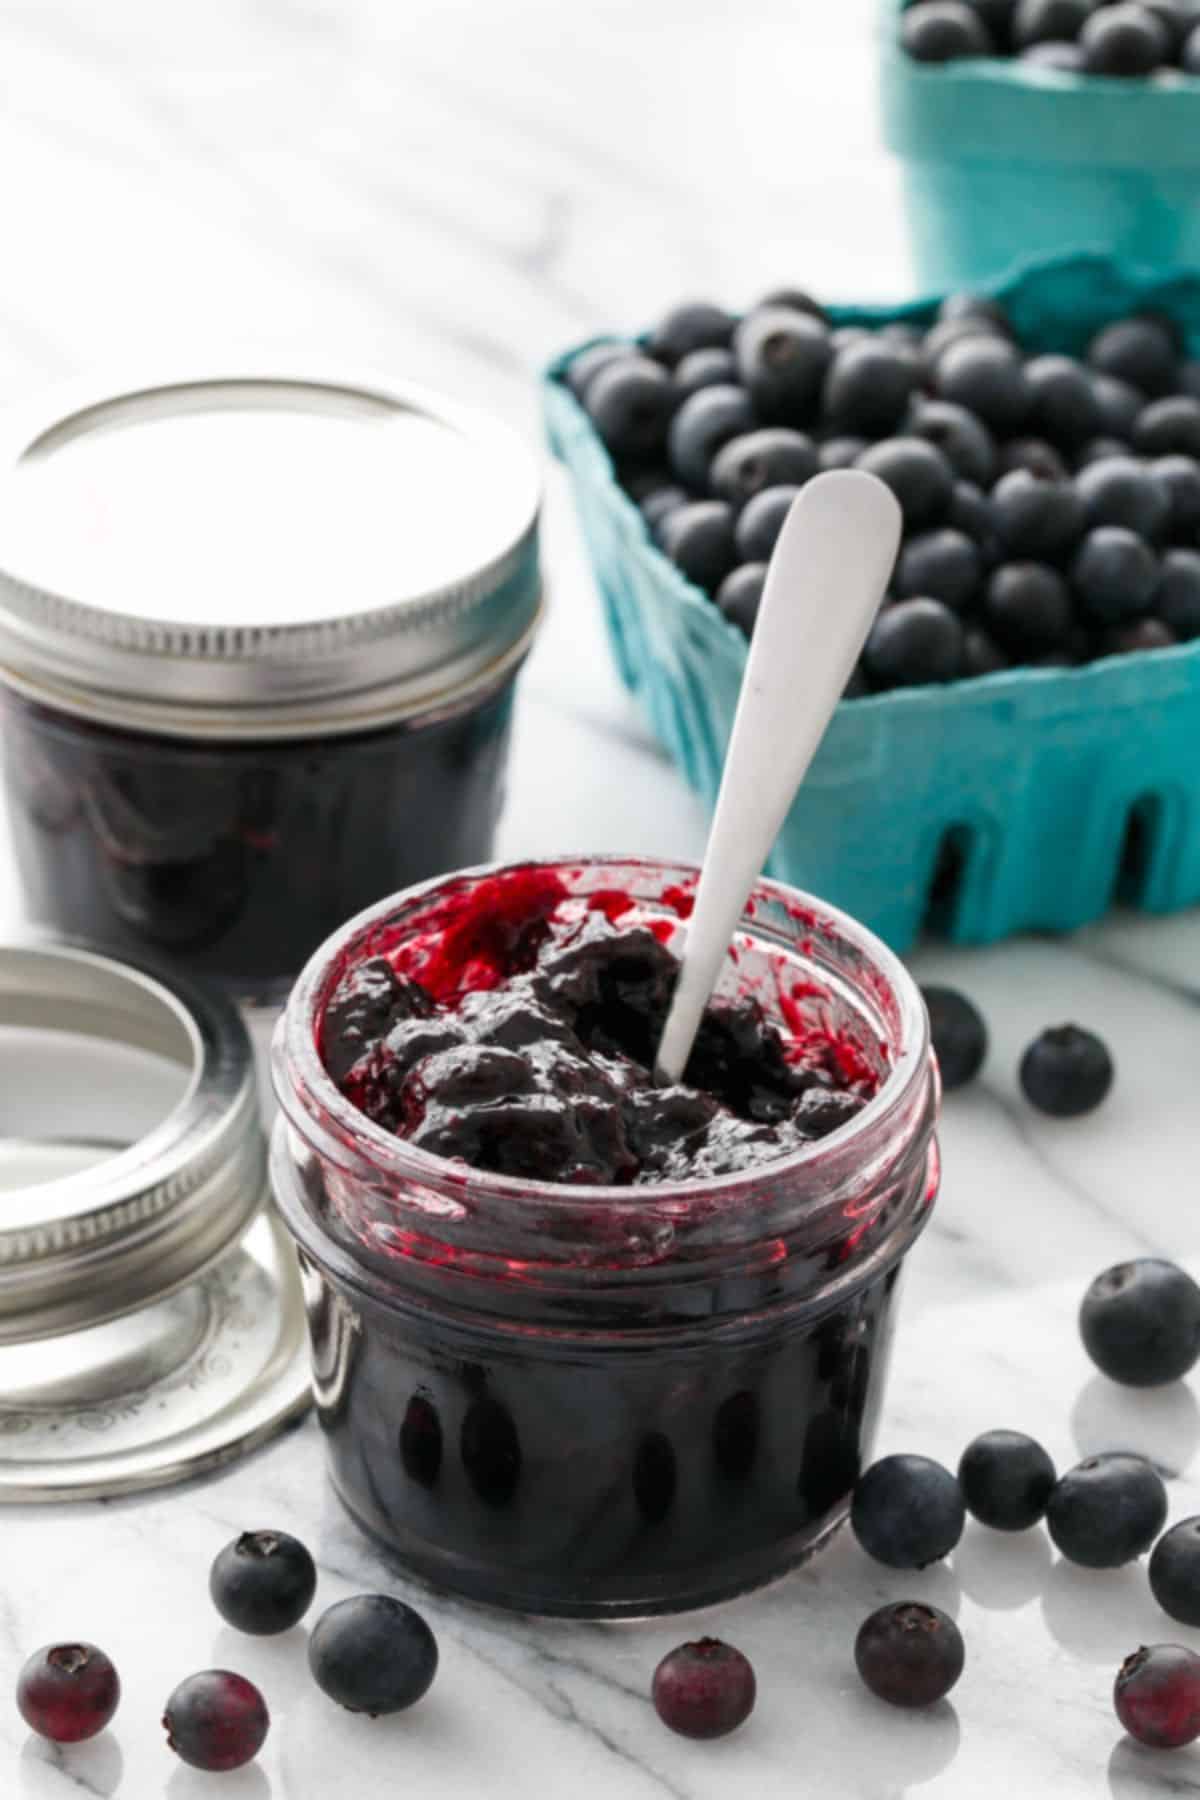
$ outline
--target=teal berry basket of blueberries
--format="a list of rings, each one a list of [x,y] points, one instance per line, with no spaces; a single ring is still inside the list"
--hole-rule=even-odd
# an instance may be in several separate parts
[[[1102,915],[1115,900],[1157,913],[1200,902],[1200,398],[1200,273],[1163,277],[1090,256],[1033,266],[985,296],[884,308],[836,306],[794,325],[804,297],[750,311],[734,335],[738,366],[753,369],[754,345],[796,341],[830,359],[806,432],[775,428],[773,442],[805,438],[814,467],[861,459],[890,479],[898,450],[910,466],[914,435],[945,446],[929,463],[952,474],[951,491],[914,530],[912,493],[904,494],[907,542],[863,666],[836,715],[768,864],[769,872],[850,911],[901,951],[929,927],[959,943],[987,943],[1025,929],[1070,930]],[[741,506],[734,525],[712,499],[696,514],[697,477],[686,510],[663,453],[619,469],[590,414],[621,386],[602,367],[656,349],[653,334],[632,343],[597,339],[559,357],[547,371],[543,392],[550,443],[569,471],[619,673],[692,786],[714,802],[745,665],[747,612],[737,549],[727,550],[706,591],[685,573],[696,530],[714,523],[740,546],[751,508],[770,512],[774,487]],[[982,378],[981,406],[996,420],[996,366],[1016,369],[1025,406],[1009,418],[1010,437],[991,436],[987,493],[961,476],[978,445],[960,403]],[[929,642],[938,680],[863,692],[892,678],[896,622],[915,614],[951,640],[951,663]],[[840,391],[873,409],[876,443],[864,453],[827,412]],[[712,439],[761,484],[761,474],[726,428]],[[963,558],[975,551],[973,592],[949,594]],[[706,419],[748,394],[718,381]],[[1074,445],[1070,454],[1029,433],[1048,421]],[[704,372],[694,360],[664,375],[676,388]],[[729,467],[713,462],[713,478],[728,491]],[[898,371],[911,391],[885,396]],[[933,587],[959,609],[921,596]],[[720,373],[717,345],[701,352]],[[899,415],[885,431],[881,404]],[[683,405],[670,426],[682,435]]]
[[[970,285],[1008,273],[1022,263],[1075,250],[1105,251],[1145,268],[1200,266],[1200,78],[1200,10],[1186,0],[1001,0],[882,0],[880,30],[880,94],[885,141],[903,164],[910,238],[918,282],[931,289]]]

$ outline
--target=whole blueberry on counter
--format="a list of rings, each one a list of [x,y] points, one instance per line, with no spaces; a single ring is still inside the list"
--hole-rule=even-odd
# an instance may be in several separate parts
[[[584,395],[584,405],[604,443],[615,456],[633,459],[647,457],[662,449],[676,403],[675,390],[668,374],[650,358],[634,354],[610,361],[589,379]]]
[[[771,307],[747,315],[738,326],[734,338],[734,348],[741,379],[762,419],[775,423],[805,426],[817,416],[824,381],[834,354],[828,330],[819,320],[791,308]]]
[[[1111,1055],[1099,1036],[1069,1023],[1043,1032],[1026,1050],[1020,1063],[1020,1082],[1027,1099],[1040,1110],[1056,1118],[1077,1117],[1095,1110],[1109,1094],[1115,1073]]]
[[[752,636],[760,605],[768,566],[763,562],[743,563],[733,570],[722,583],[717,593],[717,604],[724,616],[741,630],[748,639]]]
[[[1114,1685],[1114,1710],[1123,1728],[1137,1741],[1153,1749],[1178,1749],[1200,1738],[1200,1657],[1184,1646],[1165,1644],[1140,1648],[1123,1662]]]
[[[1150,1585],[1157,1603],[1173,1619],[1193,1627],[1200,1627],[1200,1518],[1192,1517],[1177,1524],[1164,1534],[1154,1548],[1148,1567]]]
[[[920,378],[920,364],[913,350],[870,334],[839,349],[823,383],[822,410],[828,425],[839,433],[875,438],[898,430]]]
[[[903,14],[901,22],[901,43],[906,52],[916,60],[935,63],[994,54],[995,46],[981,19],[964,0],[920,0]]]
[[[309,1643],[309,1668],[319,1688],[348,1711],[374,1717],[402,1711],[419,1701],[432,1685],[438,1666],[437,1642],[425,1620],[412,1607],[387,1595],[363,1595],[344,1600],[325,1612],[314,1628]]]
[[[949,987],[930,985],[921,990],[929,1014],[933,1046],[938,1062],[943,1088],[947,1092],[954,1091],[972,1082],[979,1073],[986,1058],[988,1043],[987,1027],[977,1007],[962,993]]]
[[[1056,1479],[1054,1464],[1043,1447],[1034,1439],[1017,1431],[998,1429],[985,1432],[970,1443],[959,1464],[958,1477],[967,1510],[982,1523],[995,1530],[1014,1532],[1027,1530],[1043,1519]]]
[[[84,1742],[104,1730],[116,1712],[122,1692],[117,1671],[108,1656],[93,1643],[75,1642],[48,1645],[27,1658],[19,1674],[16,1694],[18,1710],[31,1731],[56,1744]]]
[[[774,427],[760,429],[730,440],[715,456],[710,475],[710,486],[716,496],[737,508],[766,488],[787,484],[799,487],[816,474],[818,465],[816,447],[808,436],[792,429]]]
[[[652,1699],[661,1722],[677,1734],[701,1741],[725,1737],[742,1725],[752,1712],[756,1697],[756,1681],[752,1665],[740,1651],[717,1639],[707,1637],[681,1645],[662,1659],[653,1676]]]
[[[1174,1382],[1189,1373],[1200,1357],[1200,1287],[1186,1272],[1166,1259],[1143,1258],[1118,1264],[1097,1276],[1086,1292],[1080,1310],[1080,1331],[1086,1351],[1098,1368],[1112,1380],[1133,1387],[1149,1387]]]
[[[874,686],[881,688],[915,686],[956,680],[963,672],[964,628],[960,619],[945,604],[932,598],[921,597],[900,601],[882,610],[869,634],[863,653],[864,666]]]
[[[714,349],[727,349],[731,342],[736,323],[734,316],[717,305],[702,300],[678,304],[662,318],[648,336],[648,348],[654,357],[672,367],[694,352]]]
[[[316,1592],[317,1572],[311,1554],[301,1542],[287,1533],[272,1530],[242,1533],[219,1553],[210,1570],[210,1595],[217,1610],[230,1626],[253,1635],[271,1635],[289,1630],[304,1616]]]
[[[270,1723],[268,1711],[260,1691],[243,1676],[226,1670],[207,1670],[187,1678],[176,1687],[166,1703],[162,1721],[169,1746],[187,1765],[210,1772],[229,1772],[253,1761],[268,1735]]]
[[[692,501],[669,512],[659,528],[659,538],[665,552],[687,577],[708,592],[715,592],[737,561],[734,534],[734,516],[729,506],[721,500]]]
[[[855,1642],[855,1664],[864,1683],[873,1694],[892,1705],[909,1709],[933,1706],[950,1692],[961,1676],[965,1662],[965,1649],[961,1633],[953,1620],[941,1610],[923,1603],[912,1601],[882,1606],[863,1623]]]
[[[851,1526],[862,1548],[874,1559],[892,1568],[919,1569],[946,1557],[960,1541],[965,1521],[965,1507],[957,1479],[939,1463],[919,1455],[890,1455],[873,1464],[859,1479],[853,1493],[850,1516]]]
[[[748,394],[738,385],[704,387],[682,402],[671,420],[667,438],[668,458],[674,476],[693,492],[700,494],[707,492],[710,467],[716,454],[728,441],[753,429],[755,424],[754,410]]]
[[[873,445],[858,460],[858,467],[874,475],[892,490],[901,506],[908,530],[915,531],[941,522],[952,500],[954,488],[953,472],[947,458],[933,445],[920,437],[897,437]]]
[[[1164,1482],[1151,1464],[1137,1456],[1115,1453],[1091,1457],[1059,1478],[1047,1502],[1046,1519],[1052,1541],[1065,1558],[1086,1568],[1105,1569],[1121,1567],[1147,1552],[1158,1537],[1166,1520],[1168,1504]]]

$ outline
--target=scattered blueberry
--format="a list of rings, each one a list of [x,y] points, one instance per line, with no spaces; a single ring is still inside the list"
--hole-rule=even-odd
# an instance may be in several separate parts
[[[1114,1708],[1121,1725],[1136,1741],[1155,1749],[1177,1749],[1193,1742],[1200,1734],[1200,1657],[1184,1646],[1165,1644],[1150,1647],[1142,1646],[1121,1665],[1114,1687]]]
[[[1084,1346],[1095,1365],[1113,1381],[1137,1388],[1167,1384],[1185,1376],[1200,1358],[1200,1287],[1185,1271],[1164,1259],[1142,1258],[1116,1265],[1098,1276],[1087,1290],[1081,1306],[1080,1328]]]
[[[1047,1525],[1054,1544],[1065,1558],[1082,1566],[1097,1569],[1119,1568],[1147,1552],[1158,1537],[1166,1520],[1168,1503],[1164,1483],[1152,1465],[1138,1456],[1115,1453],[1091,1457],[1061,1477],[1052,1490],[1046,1509]]]
[[[800,490],[791,484],[766,489],[752,498],[741,511],[736,523],[735,534],[737,555],[741,561],[768,562],[793,501]]]
[[[873,474],[891,488],[902,508],[907,526],[912,530],[939,523],[945,515],[953,496],[954,480],[952,470],[945,456],[931,444],[919,437],[896,437],[874,445],[859,458],[857,466]]]
[[[1054,570],[1036,562],[1015,562],[1002,565],[989,577],[981,608],[981,620],[994,640],[1005,650],[1017,658],[1032,658],[1064,647],[1072,622],[1072,602],[1067,584]]]
[[[748,315],[737,328],[733,342],[741,379],[762,419],[772,422],[805,426],[816,417],[824,382],[834,354],[828,331],[820,321],[789,308],[771,307]]]
[[[910,539],[901,551],[893,581],[894,592],[901,598],[925,596],[938,600],[957,611],[966,609],[977,594],[982,574],[982,559],[978,546],[962,532],[948,528],[940,528]]]
[[[734,537],[734,516],[729,506],[722,500],[692,501],[669,512],[660,525],[659,538],[665,552],[688,578],[707,591],[714,593],[737,561]]]
[[[268,1711],[259,1690],[241,1675],[223,1670],[208,1670],[181,1681],[167,1701],[163,1717],[169,1747],[189,1766],[212,1772],[228,1772],[249,1763],[256,1756],[267,1736],[270,1722]]]
[[[1179,641],[1188,642],[1200,637],[1200,552],[1184,549],[1171,549],[1164,554],[1160,582],[1154,598],[1155,610]]]
[[[653,1676],[652,1697],[657,1715],[670,1730],[692,1739],[709,1740],[725,1737],[742,1725],[753,1711],[756,1697],[756,1683],[752,1665],[740,1651],[718,1640],[708,1637],[681,1645],[662,1659]]]
[[[1093,623],[1112,624],[1145,611],[1151,606],[1160,578],[1159,564],[1153,553],[1133,531],[1115,526],[1102,526],[1088,533],[1071,563],[1071,583],[1081,611]]]
[[[693,492],[704,493],[707,487],[710,466],[717,452],[728,441],[753,429],[756,421],[750,397],[742,387],[731,385],[706,387],[685,400],[671,420],[667,440],[670,465],[675,477]]]
[[[1095,1110],[1108,1095],[1114,1080],[1114,1065],[1105,1044],[1092,1033],[1070,1024],[1044,1031],[1026,1050],[1020,1065],[1020,1081],[1026,1097],[1037,1109],[1057,1118],[1077,1117]]]
[[[1154,14],[1141,4],[1117,4],[1105,6],[1094,12],[1083,25],[1079,39],[1083,53],[1085,72],[1094,75],[1128,78],[1149,75],[1167,59],[1170,47],[1167,34]]]
[[[859,1629],[855,1644],[855,1664],[865,1685],[876,1696],[892,1705],[907,1708],[924,1708],[935,1704],[948,1694],[962,1675],[965,1658],[964,1642],[955,1622],[941,1610],[919,1601],[885,1605],[870,1616]]]
[[[897,602],[881,611],[868,637],[863,654],[864,665],[873,684],[880,688],[905,687],[956,680],[962,673],[965,631],[957,615],[941,602],[931,598],[915,598]]]
[[[949,402],[922,398],[914,408],[906,428],[911,435],[924,438],[941,451],[957,475],[983,489],[991,486],[997,470],[997,451],[995,443],[987,428],[967,409]]]
[[[601,438],[614,456],[636,458],[649,456],[662,449],[677,399],[669,375],[656,363],[644,356],[629,355],[610,362],[591,377],[583,402]]]
[[[733,316],[720,307],[707,302],[686,302],[673,308],[650,333],[647,346],[653,356],[672,367],[694,352],[713,349],[727,349],[731,342],[736,322]]]
[[[16,1696],[18,1708],[26,1724],[39,1736],[57,1743],[73,1743],[87,1740],[105,1729],[117,1710],[122,1690],[116,1669],[106,1654],[92,1643],[80,1642],[48,1645],[29,1657],[19,1673]]]
[[[950,344],[937,361],[936,382],[940,397],[972,410],[992,430],[1003,436],[1015,434],[1027,420],[1032,397],[1020,350],[995,335],[966,337],[960,342]]]
[[[1098,332],[1089,346],[1088,359],[1092,366],[1151,397],[1156,397],[1171,390],[1177,379],[1177,343],[1172,329],[1166,322],[1156,317],[1136,316],[1115,322]]]
[[[995,47],[982,21],[963,0],[920,0],[903,14],[901,24],[901,41],[906,53],[921,62],[938,63],[969,57],[987,56],[994,52]]]
[[[309,1668],[319,1688],[348,1711],[376,1716],[398,1712],[418,1702],[431,1686],[438,1667],[437,1643],[427,1623],[413,1608],[387,1595],[363,1595],[344,1600],[326,1611],[313,1629],[309,1643]]]
[[[1145,465],[1128,456],[1095,461],[1079,471],[1075,478],[1075,488],[1083,505],[1087,527],[1122,526],[1146,540],[1154,540],[1167,524],[1170,512],[1170,500],[1162,485]]]
[[[698,349],[683,357],[674,370],[674,381],[677,403],[681,403],[706,387],[736,385],[738,380],[737,365],[731,350],[723,348]]]
[[[764,489],[785,484],[801,486],[817,472],[817,454],[812,440],[802,433],[782,427],[760,429],[731,440],[718,452],[712,466],[710,484],[714,494],[737,508]]]
[[[1164,1534],[1153,1550],[1148,1567],[1150,1586],[1159,1605],[1172,1619],[1193,1627],[1200,1627],[1200,1518],[1192,1517],[1177,1524]]]
[[[970,1443],[959,1464],[958,1477],[967,1510],[982,1523],[995,1530],[1014,1532],[1028,1530],[1043,1518],[1057,1477],[1054,1465],[1046,1451],[1032,1438],[1017,1431],[998,1429],[985,1432]]]
[[[760,605],[766,576],[766,564],[761,562],[743,563],[728,575],[717,592],[717,603],[722,613],[750,639],[752,635]]]
[[[920,363],[913,351],[870,335],[839,349],[824,381],[823,409],[830,426],[840,433],[874,438],[898,430],[920,378]]]
[[[921,990],[929,1014],[933,1046],[938,1060],[943,1089],[948,1092],[957,1090],[974,1080],[982,1068],[988,1049],[987,1028],[980,1012],[968,998],[955,989],[939,986],[925,986]]]
[[[300,1541],[284,1532],[258,1531],[244,1533],[218,1553],[210,1572],[210,1594],[217,1611],[232,1627],[253,1635],[271,1635],[292,1629],[308,1609],[316,1591],[317,1573],[311,1554]]]
[[[1071,481],[1043,478],[1025,469],[1016,469],[1001,478],[991,496],[991,514],[999,541],[1010,557],[1054,561],[1070,553],[1084,532],[1084,503]]]
[[[959,1543],[965,1520],[964,1502],[956,1478],[939,1463],[919,1455],[892,1455],[873,1464],[858,1480],[851,1500],[850,1524],[861,1546],[872,1558],[893,1568],[918,1569],[944,1558]]]

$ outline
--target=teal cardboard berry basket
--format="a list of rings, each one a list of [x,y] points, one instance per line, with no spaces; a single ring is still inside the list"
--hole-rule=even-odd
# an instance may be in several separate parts
[[[958,943],[985,943],[1024,929],[1069,930],[1103,914],[1116,896],[1148,911],[1170,912],[1200,901],[1200,648],[1199,644],[1102,660],[1075,670],[1015,670],[946,686],[892,692],[841,704],[768,864],[770,874],[819,894],[861,919],[900,951],[908,947],[928,920]],[[620,675],[641,703],[657,736],[710,805],[715,799],[746,659],[744,638],[653,544],[637,507],[618,484],[607,451],[561,377],[583,345],[555,360],[543,384],[549,440],[570,473]],[[1163,278],[1089,256],[1034,267],[992,291],[1005,302],[1019,337],[1030,349],[1080,351],[1101,325],[1141,307],[1162,310],[1179,322],[1193,354],[1200,353],[1200,273]],[[892,308],[834,308],[835,323],[877,325],[893,320],[929,321],[937,301]]]
[[[881,0],[880,94],[885,141],[904,163],[908,222],[918,282],[929,289],[973,286],[1007,274],[1022,263],[1075,250],[1105,251],[1138,266],[1160,270],[1200,265],[1200,80],[1175,70],[1137,81],[1091,77],[1041,68],[1014,58],[969,59],[944,65],[919,64],[899,48],[899,20],[908,0]]]

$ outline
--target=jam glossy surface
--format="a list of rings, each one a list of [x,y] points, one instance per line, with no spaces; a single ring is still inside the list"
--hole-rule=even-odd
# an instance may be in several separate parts
[[[11,691],[2,693],[5,779],[19,872],[31,914],[61,931],[112,946],[165,956],[191,972],[216,977],[245,997],[268,999],[280,993],[321,940],[349,917],[390,890],[488,858],[501,801],[512,701],[511,685],[464,711],[359,735],[259,743],[187,741],[123,732],[34,705]]]
[[[457,907],[451,895],[424,931],[344,972],[322,1021],[321,1048],[326,1067],[347,1097],[374,1122],[431,1154],[460,1161],[473,1169],[541,1181],[611,1187],[695,1179],[753,1170],[823,1137],[855,1117],[875,1089],[875,1075],[845,1045],[811,1032],[784,1037],[751,993],[718,1000],[708,1007],[682,1084],[659,1086],[651,1071],[678,970],[677,959],[650,924],[626,923],[633,902],[619,893],[599,892],[579,905],[553,871],[530,867],[470,886]],[[690,911],[690,896],[679,894],[678,910]]]

